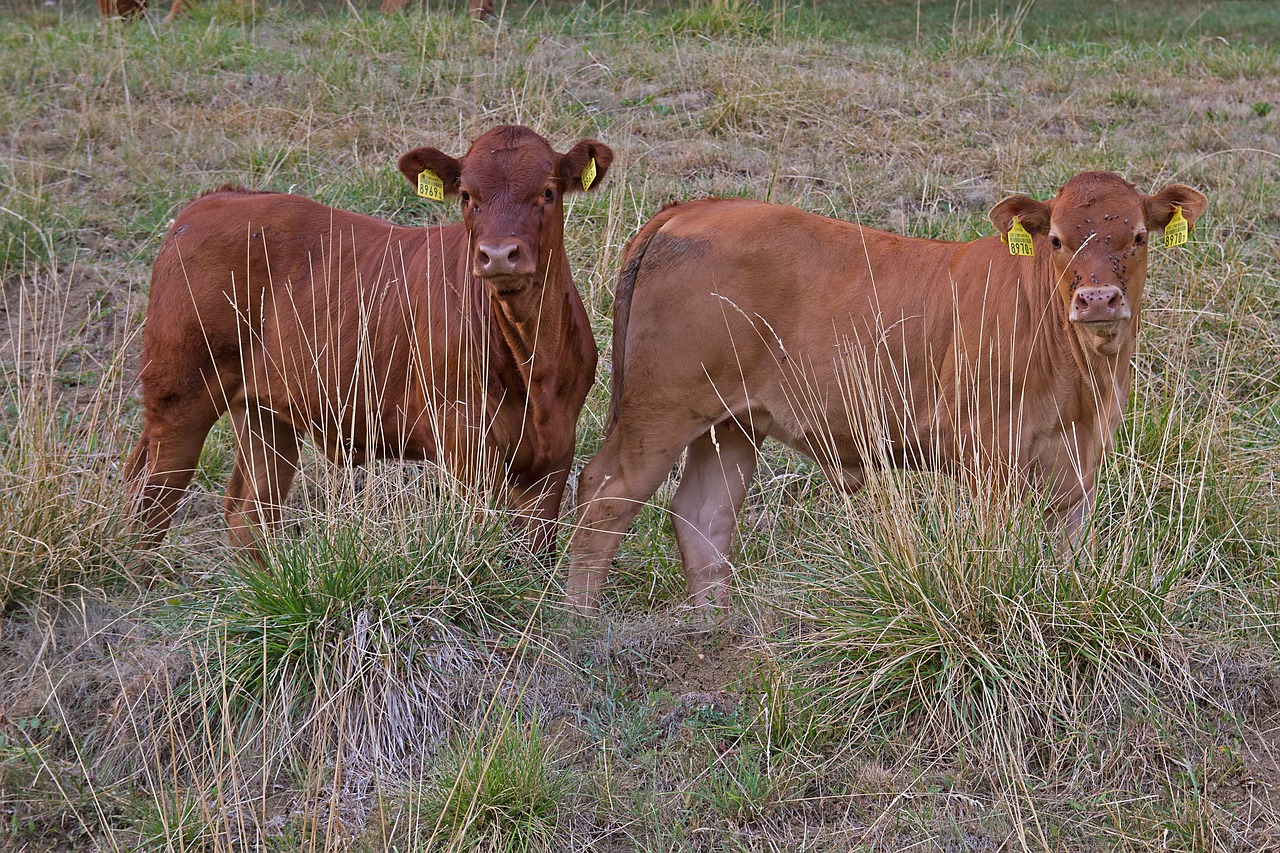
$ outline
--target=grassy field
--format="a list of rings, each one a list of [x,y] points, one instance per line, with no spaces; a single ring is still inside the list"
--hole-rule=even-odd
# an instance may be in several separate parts
[[[506,4],[499,24],[473,25],[453,0],[386,17],[361,4],[206,2],[177,24],[101,22],[89,5],[9,0],[0,63],[0,850],[709,850],[1280,850],[1280,12],[1268,1],[877,0],[786,4],[720,0]],[[426,143],[457,154],[482,130],[505,121],[530,124],[562,151],[584,135],[607,141],[618,156],[601,192],[575,196],[567,211],[568,249],[604,358],[579,429],[579,466],[599,446],[606,408],[611,297],[624,241],[666,201],[710,194],[762,198],[917,236],[967,240],[992,233],[985,212],[1012,191],[1047,197],[1081,169],[1117,170],[1148,193],[1173,180],[1204,191],[1211,205],[1183,250],[1153,252],[1132,401],[1104,477],[1091,539],[1077,555],[1063,555],[1032,505],[974,499],[943,477],[883,473],[853,499],[839,496],[808,461],[771,446],[744,510],[732,612],[713,625],[688,618],[663,487],[623,547],[599,620],[584,624],[559,610],[565,565],[532,566],[513,547],[502,517],[429,468],[390,464],[345,471],[308,452],[267,575],[226,548],[219,498],[235,454],[229,429],[216,428],[170,538],[152,554],[130,548],[119,468],[139,432],[136,374],[150,266],[168,220],[197,193],[228,182],[290,192],[409,224],[456,219],[454,207],[419,200],[394,167],[399,153]]]

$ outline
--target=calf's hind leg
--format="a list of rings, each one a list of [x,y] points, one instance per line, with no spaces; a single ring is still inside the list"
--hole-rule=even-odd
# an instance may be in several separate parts
[[[203,392],[191,398],[171,400],[165,405],[151,401],[147,407],[143,433],[125,464],[125,479],[131,486],[131,529],[139,538],[139,545],[150,547],[159,543],[171,525],[178,503],[195,473],[203,445],[210,430],[221,414],[212,397]]]
[[[638,435],[621,419],[594,459],[585,466],[579,480],[579,517],[570,542],[570,565],[567,589],[568,603],[582,615],[594,615],[598,610],[604,581],[611,563],[631,522],[669,473],[686,444],[704,428],[693,428],[683,438],[678,428],[665,429],[660,435]]]
[[[259,407],[239,405],[233,411],[233,423],[237,448],[235,464],[224,502],[224,512],[232,545],[245,549],[255,559],[262,563],[259,541],[278,520],[282,503],[287,495],[297,471],[299,448],[298,435],[294,427]]]
[[[727,608],[729,604],[730,552],[738,517],[757,463],[755,444],[734,421],[728,420],[713,427],[689,444],[683,475],[671,505],[672,521],[681,555],[690,603],[697,607],[711,606]]]

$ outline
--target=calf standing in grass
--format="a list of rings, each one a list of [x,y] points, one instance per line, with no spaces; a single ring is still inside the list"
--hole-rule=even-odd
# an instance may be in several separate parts
[[[811,456],[849,490],[860,488],[869,469],[890,466],[1015,476],[1015,483],[1044,492],[1051,511],[1072,534],[1080,528],[1094,499],[1096,473],[1118,426],[1129,390],[1150,242],[1167,229],[1171,245],[1206,208],[1204,195],[1178,184],[1146,196],[1114,173],[1084,173],[1072,179],[1047,203],[1017,194],[998,203],[989,216],[1002,236],[962,243],[906,238],[784,207],[743,200],[703,200],[670,207],[648,222],[628,245],[614,305],[612,397],[607,440],[580,477],[580,519],[570,544],[569,601],[584,614],[597,611],[607,570],[629,523],[687,449],[684,471],[670,509],[692,604],[728,605],[729,552],[738,514],[756,465],[758,443],[771,436]]]
[[[429,228],[404,227],[295,196],[225,188],[206,194],[181,211],[160,247],[152,278],[140,373],[146,425],[126,468],[134,487],[134,525],[151,543],[162,538],[195,468],[208,431],[225,412],[232,417],[238,453],[224,503],[232,543],[253,548],[260,533],[275,520],[295,474],[301,436],[310,435],[336,462],[391,457],[441,462],[465,481],[480,482],[493,473],[505,476],[514,508],[536,552],[554,548],[556,518],[573,455],[576,422],[594,375],[598,351],[565,254],[563,195],[597,186],[612,161],[612,150],[593,139],[580,142],[562,156],[528,128],[505,126],[479,136],[460,160],[431,148],[414,149],[399,159],[400,171],[428,197],[459,196],[463,223]]]

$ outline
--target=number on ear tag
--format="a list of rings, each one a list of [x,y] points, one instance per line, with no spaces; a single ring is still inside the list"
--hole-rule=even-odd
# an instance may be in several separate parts
[[[1013,217],[1012,224],[1005,240],[1008,244],[1011,255],[1033,257],[1034,253],[1033,243],[1031,235],[1022,225],[1017,217]]]
[[[1183,245],[1188,241],[1189,224],[1183,215],[1181,207],[1175,205],[1173,216],[1165,229],[1163,240],[1165,248],[1171,248]]]
[[[430,170],[424,169],[418,174],[417,191],[418,195],[431,200],[444,201],[444,185],[442,180]]]

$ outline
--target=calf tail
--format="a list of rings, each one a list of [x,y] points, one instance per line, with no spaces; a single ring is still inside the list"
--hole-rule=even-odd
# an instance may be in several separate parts
[[[648,221],[627,244],[624,251],[624,260],[614,295],[611,370],[611,396],[605,434],[611,433],[619,418],[624,379],[626,355],[626,340],[632,300],[636,283],[645,254],[650,242],[664,224],[674,215],[678,203],[672,203],[665,206],[660,213]]]

